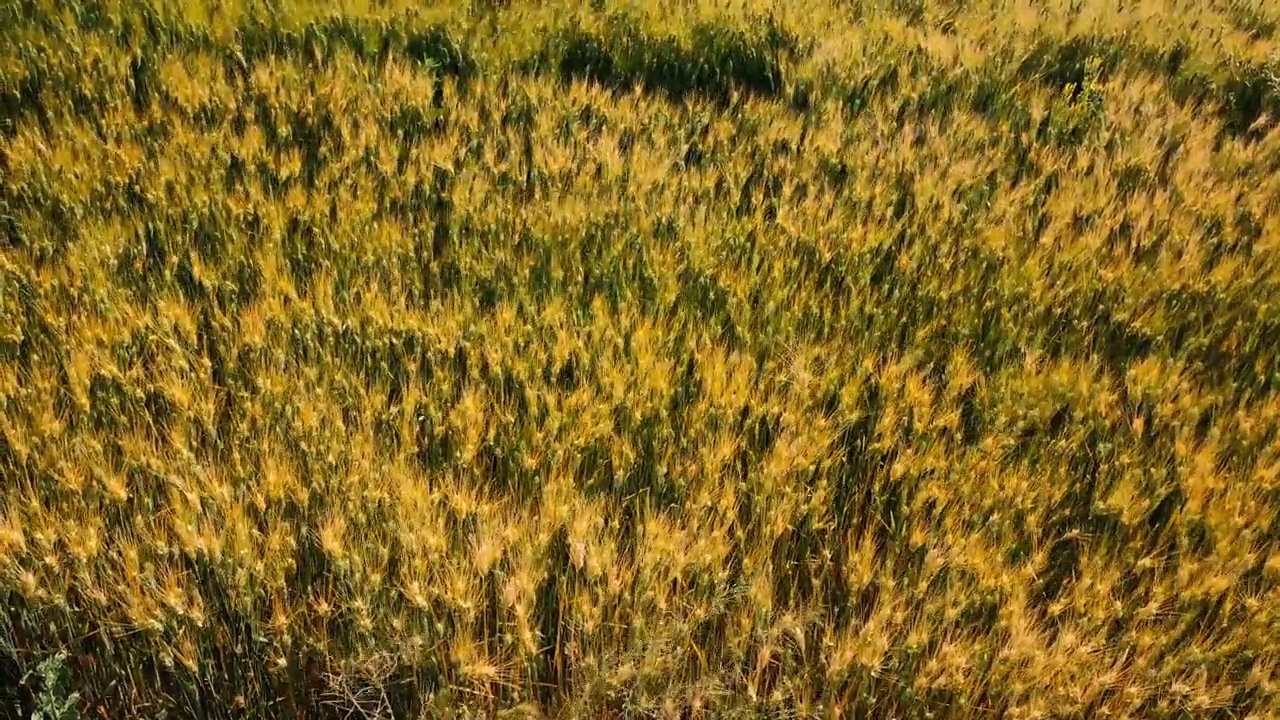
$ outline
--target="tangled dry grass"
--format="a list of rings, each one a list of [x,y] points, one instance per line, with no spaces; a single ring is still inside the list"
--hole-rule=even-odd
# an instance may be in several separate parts
[[[87,717],[909,717],[918,718],[1275,717],[1280,709],[1280,105],[1279,9],[1262,0],[967,0],[664,2],[359,3],[12,0],[0,12],[0,675],[15,692],[0,713],[30,713],[55,701]]]

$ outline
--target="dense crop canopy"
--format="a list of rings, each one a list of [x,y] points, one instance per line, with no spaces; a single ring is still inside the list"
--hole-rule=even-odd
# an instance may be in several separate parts
[[[0,607],[0,716],[59,707],[90,717],[493,717],[507,712],[564,717],[1266,717],[1280,714],[1280,13],[1263,0],[887,0],[708,3],[398,2],[264,3],[16,0],[0,10]]]

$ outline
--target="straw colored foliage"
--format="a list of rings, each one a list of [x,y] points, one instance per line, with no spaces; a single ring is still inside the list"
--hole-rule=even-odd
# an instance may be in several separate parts
[[[1280,700],[1280,9],[1265,0],[873,0],[334,2],[11,1],[0,6],[0,688],[0,714],[99,717],[901,717],[922,718],[1276,717]]]

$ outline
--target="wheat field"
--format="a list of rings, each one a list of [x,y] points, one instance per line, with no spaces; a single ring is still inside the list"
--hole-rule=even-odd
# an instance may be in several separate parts
[[[0,679],[0,718],[1280,718],[1280,8],[1265,0],[724,0],[200,2],[8,0],[0,5]]]

